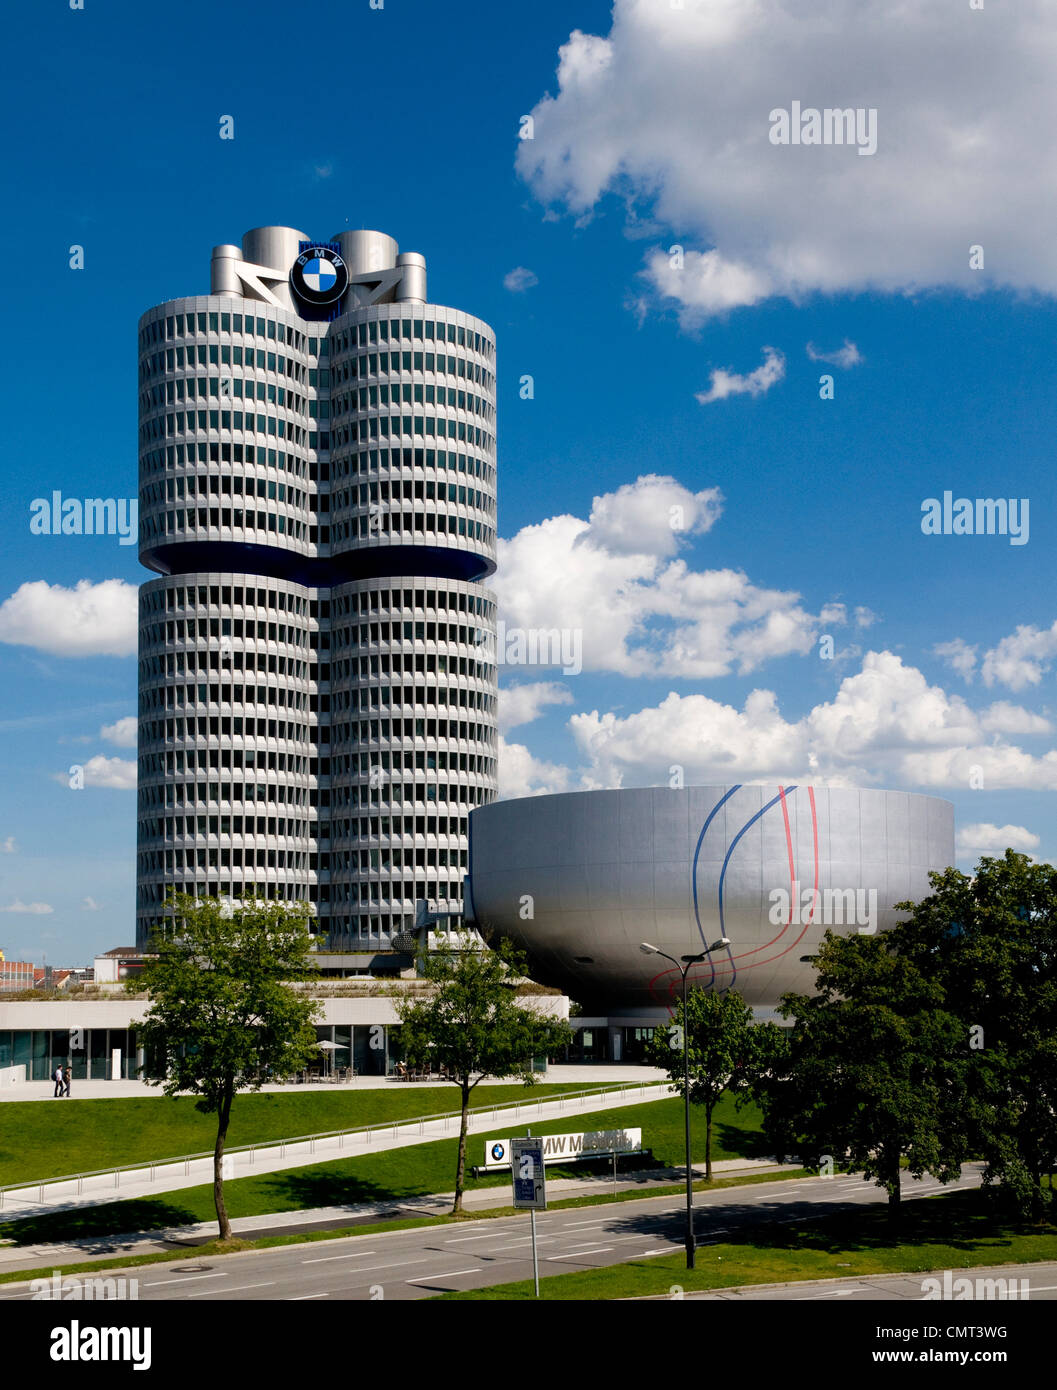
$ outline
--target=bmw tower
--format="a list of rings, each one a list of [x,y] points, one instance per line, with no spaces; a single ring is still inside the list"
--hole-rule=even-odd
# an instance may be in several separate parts
[[[145,312],[139,323],[140,560],[154,574],[139,595],[137,937],[144,944],[168,889],[240,899],[250,892],[313,904],[318,934],[337,950],[388,950],[425,920],[460,916],[470,810],[496,797],[495,598],[481,582],[494,572],[496,539],[495,339],[490,326],[466,313],[427,302],[425,260],[378,231],[345,231],[326,241],[284,226],[267,226],[213,249],[210,294],[169,300]]]

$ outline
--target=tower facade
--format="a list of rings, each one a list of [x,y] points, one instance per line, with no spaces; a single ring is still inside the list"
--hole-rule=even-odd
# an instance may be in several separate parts
[[[487,323],[426,300],[426,261],[378,231],[348,231],[322,243],[291,227],[264,227],[213,251],[210,295],[168,300],[145,313],[139,323],[140,560],[156,576],[140,587],[137,896],[137,940],[144,943],[168,890],[242,898],[249,890],[315,905],[318,930],[334,949],[385,949],[428,908],[442,915],[460,913],[469,812],[496,797],[495,598],[481,583],[496,569],[495,339]]]

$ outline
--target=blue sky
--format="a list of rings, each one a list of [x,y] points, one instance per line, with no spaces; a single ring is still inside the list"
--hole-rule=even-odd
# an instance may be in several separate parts
[[[583,634],[584,671],[506,670],[504,794],[668,782],[672,765],[690,782],[813,778],[933,792],[955,802],[962,868],[1010,842],[1048,859],[1057,852],[1053,662],[1057,652],[1054,526],[1055,155],[1046,142],[1056,24],[1037,0],[960,15],[932,0],[899,26],[878,6],[805,0],[790,17],[776,1],[567,1],[511,9],[486,3],[341,4],[323,49],[303,12],[267,1],[158,7],[87,0],[84,11],[28,6],[8,19],[7,180],[14,208],[4,222],[5,543],[0,560],[0,946],[10,956],[72,965],[133,937],[135,805],[125,720],[135,712],[135,657],[127,649],[129,587],[149,577],[116,538],[31,536],[29,503],[38,496],[136,496],[136,319],[154,302],[208,290],[210,248],[260,224],[287,223],[324,238],[347,225],[377,227],[428,258],[430,299],[479,314],[499,335],[499,597],[509,626],[567,627]],[[877,111],[878,150],[774,145],[767,114],[793,101]],[[921,534],[921,503],[948,490],[956,497],[1030,499],[1030,537]],[[70,790],[64,773],[75,762],[95,769],[84,790]],[[234,116],[235,140],[218,139],[220,116]],[[69,269],[70,246],[84,246],[84,270]],[[984,269],[970,269],[970,246],[984,247]]]

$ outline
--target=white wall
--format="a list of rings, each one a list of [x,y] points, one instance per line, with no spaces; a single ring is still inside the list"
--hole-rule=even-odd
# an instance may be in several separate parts
[[[24,1064],[0,1068],[0,1087],[23,1083],[26,1079],[26,1068]]]

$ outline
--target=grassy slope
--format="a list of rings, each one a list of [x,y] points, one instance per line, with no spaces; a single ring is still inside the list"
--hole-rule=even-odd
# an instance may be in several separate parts
[[[158,1097],[70,1100],[54,1106],[43,1101],[0,1103],[0,1185],[212,1150],[216,1133],[216,1118],[196,1111],[191,1097]],[[228,1144],[238,1145],[459,1109],[457,1087],[393,1084],[391,1089],[267,1092],[238,1096],[233,1108]],[[536,1085],[530,1090],[516,1084],[478,1086],[470,1102],[477,1108],[508,1100],[533,1099],[574,1088],[558,1085]]]
[[[411,1197],[452,1190],[457,1154],[456,1138],[388,1151],[380,1154],[330,1162],[224,1183],[228,1212],[232,1217]],[[202,1185],[149,1199],[112,1203],[18,1220],[0,1226],[0,1235],[24,1244],[99,1234],[116,1234],[215,1219],[211,1185]],[[670,1099],[532,1124],[534,1134],[560,1133],[594,1128],[641,1127],[645,1146],[652,1148],[657,1164],[678,1164],[684,1151],[682,1100]],[[749,1106],[738,1113],[729,1099],[724,1098],[714,1115],[714,1158],[758,1155],[762,1148],[758,1112]],[[495,1175],[469,1181],[469,1188],[509,1185],[509,1175]],[[470,1136],[470,1163],[482,1162],[484,1136]],[[695,1159],[701,1158],[702,1126],[695,1127]],[[548,1173],[558,1176],[567,1170],[548,1167]],[[583,1174],[583,1165],[566,1171]]]
[[[778,1225],[747,1230],[743,1237],[698,1248],[696,1270],[688,1271],[683,1253],[638,1260],[598,1270],[552,1276],[541,1280],[541,1299],[583,1301],[674,1295],[677,1290],[691,1291],[744,1285],[896,1273],[1057,1260],[1057,1226],[1023,1227],[993,1214],[980,1190],[914,1201],[904,1206],[898,1239],[890,1237],[885,1208],[825,1218],[798,1226]],[[531,1280],[473,1292],[441,1295],[445,1299],[517,1300],[534,1296]]]

